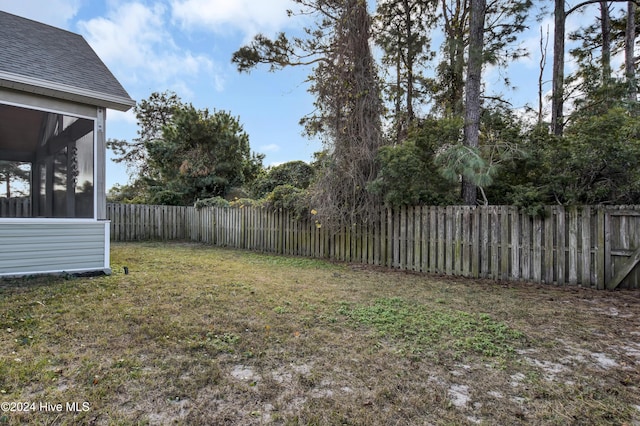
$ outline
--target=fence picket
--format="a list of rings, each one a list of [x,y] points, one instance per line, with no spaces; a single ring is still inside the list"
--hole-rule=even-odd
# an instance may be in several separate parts
[[[490,270],[490,249],[489,242],[491,231],[489,218],[490,212],[489,210],[482,210],[480,217],[480,227],[477,229],[482,233],[481,238],[481,250],[478,255],[480,256],[481,264],[480,277],[485,278],[489,276]]]
[[[421,271],[422,266],[421,261],[421,230],[423,222],[422,223],[421,211],[420,207],[413,207],[413,221],[414,225],[413,234],[413,257],[412,261],[413,267],[411,268],[415,271]]]
[[[521,250],[520,254],[521,274],[522,279],[527,280],[531,280],[532,278],[531,266],[532,252],[531,247],[532,237],[531,235],[533,219],[530,217],[521,215]]]
[[[437,212],[436,207],[428,207],[429,223],[429,266],[426,270],[431,273],[435,273],[439,272],[436,267],[437,263]]]
[[[566,225],[566,212],[563,206],[558,206],[557,209],[558,214],[557,217],[557,235],[556,250],[557,264],[556,268],[557,272],[557,281],[558,285],[564,285],[566,281],[566,236],[567,232]]]
[[[444,227],[445,231],[444,242],[444,247],[445,263],[444,267],[446,275],[451,275],[453,271],[453,208],[454,207],[450,206],[445,207]]]
[[[557,211],[555,207],[552,207],[548,219],[544,221],[544,240],[543,254],[544,274],[543,278],[545,283],[550,284],[554,284],[554,278],[553,274],[554,270],[554,221],[556,217]]]
[[[509,279],[510,269],[510,251],[511,247],[510,234],[510,228],[511,222],[509,219],[509,208],[505,206],[498,207],[500,219],[500,265],[500,279],[506,280]]]
[[[498,208],[495,206],[490,206],[490,216],[489,220],[491,233],[490,240],[491,259],[489,271],[490,271],[489,276],[493,279],[500,279],[500,258],[499,254],[500,246],[500,225]]]
[[[463,247],[464,247],[462,239],[463,231],[462,221],[463,209],[456,209],[452,211],[453,217],[453,231],[452,235],[453,241],[453,273],[457,275],[464,275],[462,266],[463,256]]]
[[[510,279],[517,280],[521,278],[520,259],[520,225],[521,227],[520,216],[516,208],[511,207],[509,208],[511,229],[510,243],[511,257],[511,272]]]
[[[472,252],[471,267],[471,277],[481,277],[480,260],[481,256],[480,247],[481,236],[480,221],[480,209],[475,208],[472,212],[472,228],[470,229],[471,247]]]
[[[537,282],[542,282],[542,269],[543,265],[542,258],[542,238],[544,221],[539,217],[534,217],[532,225],[532,239],[533,255],[531,264],[532,274],[532,279]]]
[[[596,229],[596,237],[594,252],[594,262],[595,284],[596,288],[600,290],[606,288],[606,282],[613,274],[610,273],[610,269],[611,263],[606,262],[605,256],[608,255],[610,260],[610,251],[611,247],[610,242],[610,227],[605,224],[609,216],[605,214],[603,208],[598,206],[596,214],[596,221],[595,225]]]
[[[581,230],[582,240],[582,269],[581,282],[591,284],[591,219],[591,207],[585,206],[582,212]]]
[[[461,252],[462,259],[461,274],[466,277],[469,277],[472,273],[473,266],[471,261],[472,257],[472,253],[474,253],[473,240],[473,230],[472,219],[473,217],[470,208],[466,207],[462,211],[461,236],[462,249]]]

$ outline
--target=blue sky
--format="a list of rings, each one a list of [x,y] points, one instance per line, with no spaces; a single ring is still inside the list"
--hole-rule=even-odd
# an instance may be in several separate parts
[[[232,53],[260,32],[271,36],[280,31],[297,31],[303,26],[301,20],[287,17],[286,10],[294,5],[290,0],[0,0],[1,10],[79,33],[85,38],[135,100],[147,98],[151,93],[173,90],[186,102],[192,102],[196,107],[228,111],[239,118],[249,136],[252,150],[266,155],[264,165],[272,165],[294,160],[310,161],[314,152],[322,148],[320,142],[305,138],[298,123],[301,117],[313,111],[313,99],[307,92],[306,78],[310,69],[292,68],[271,73],[264,66],[248,74],[239,74],[230,60]],[[512,64],[508,70],[485,69],[486,92],[507,94],[516,109],[536,102],[539,53],[539,27],[549,25],[552,37],[553,19],[548,17],[542,24],[532,22],[530,31],[520,36],[520,43],[529,48],[531,56]],[[107,138],[132,140],[136,135],[136,122],[132,112],[108,111]],[[124,166],[107,161],[107,189],[116,183],[127,183],[128,177]],[[568,29],[574,29],[582,22],[591,22],[596,9],[570,17]],[[500,83],[500,74],[507,73],[519,88],[514,92],[505,92]],[[551,65],[549,61],[546,72],[548,81]],[[370,0],[372,12],[375,2]],[[551,40],[548,54],[551,58]],[[551,90],[548,83],[544,91]],[[567,71],[573,66],[568,62]]]
[[[273,74],[261,68],[249,74],[239,74],[230,60],[232,53],[258,33],[274,34],[278,31],[295,29],[295,22],[287,18],[286,9],[291,6],[288,0],[168,0],[164,1],[84,0],[0,0],[1,10],[79,33],[85,38],[135,100],[147,98],[154,91],[174,90],[185,102],[191,102],[197,107],[228,111],[239,118],[249,136],[252,150],[266,154],[265,166],[293,160],[310,161],[314,152],[321,150],[321,143],[304,138],[298,122],[303,115],[313,111],[313,99],[306,91],[307,69],[288,69]],[[109,110],[106,137],[130,140],[136,136],[136,124],[133,112],[123,113]],[[107,189],[115,183],[126,183],[128,179],[124,166],[107,161]]]

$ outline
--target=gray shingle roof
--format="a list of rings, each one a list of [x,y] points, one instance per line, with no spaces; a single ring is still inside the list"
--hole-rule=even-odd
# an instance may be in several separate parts
[[[126,91],[96,54],[83,37],[77,34],[41,23],[0,11],[0,86],[29,91],[121,110],[126,110],[135,104]]]

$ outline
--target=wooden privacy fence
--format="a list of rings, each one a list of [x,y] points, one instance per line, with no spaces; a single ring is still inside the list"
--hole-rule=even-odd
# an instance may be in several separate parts
[[[14,218],[31,217],[31,205],[29,197],[9,198],[2,197],[0,200],[0,218]]]
[[[113,241],[164,240],[187,240],[215,245],[282,254],[332,259],[421,272],[503,280],[520,280],[559,285],[578,285],[597,288],[640,288],[640,268],[635,267],[640,260],[640,206],[593,207],[589,206],[566,207],[558,206],[546,207],[544,218],[533,218],[509,206],[492,206],[406,207],[395,209],[381,209],[377,219],[367,224],[349,224],[331,232],[313,219],[296,220],[287,212],[254,207],[234,208],[206,208],[109,204],[106,209],[111,223],[111,237]]]

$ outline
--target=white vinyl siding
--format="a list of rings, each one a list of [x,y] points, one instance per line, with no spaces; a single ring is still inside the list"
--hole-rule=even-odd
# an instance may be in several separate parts
[[[24,220],[20,221],[0,221],[0,276],[10,276],[49,273],[102,271],[109,273],[108,235],[105,231],[108,227],[108,222],[65,220],[47,222],[38,220],[34,221]]]

